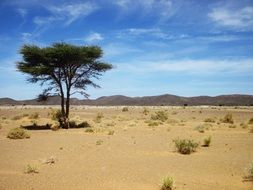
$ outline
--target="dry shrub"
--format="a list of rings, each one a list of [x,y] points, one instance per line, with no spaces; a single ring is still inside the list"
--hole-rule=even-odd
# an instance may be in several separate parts
[[[197,148],[199,144],[193,141],[194,140],[184,139],[177,139],[172,141],[175,143],[175,146],[178,152],[182,154],[191,154],[191,153],[196,151],[196,147]]]
[[[11,129],[8,134],[7,137],[7,138],[14,139],[21,139],[30,138],[30,134],[28,134],[26,130],[23,129],[18,127],[18,128]]]
[[[165,122],[168,118],[168,113],[165,111],[159,111],[157,112],[153,115],[151,115],[151,120],[158,120],[162,122]]]
[[[234,122],[232,115],[233,114],[227,114],[224,116],[225,117],[221,119],[221,122],[224,123],[228,123],[233,124]]]
[[[171,176],[167,176],[163,179],[162,184],[161,190],[173,190],[174,188],[174,181],[172,177]]]

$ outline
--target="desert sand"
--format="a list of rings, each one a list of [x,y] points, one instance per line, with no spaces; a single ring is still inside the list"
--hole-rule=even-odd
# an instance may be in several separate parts
[[[249,119],[253,117],[253,107],[145,107],[149,111],[145,116],[143,112],[144,107],[128,107],[129,111],[122,112],[122,107],[99,107],[77,106],[71,107],[71,119],[77,122],[88,121],[94,129],[93,133],[86,132],[86,129],[61,129],[57,131],[47,130],[28,130],[32,137],[28,139],[13,140],[6,137],[10,129],[35,122],[40,125],[52,122],[49,115],[50,107],[36,106],[16,106],[11,107],[0,107],[0,119],[1,123],[0,136],[0,190],[67,190],[71,189],[84,190],[157,190],[161,188],[162,179],[167,175],[173,176],[177,190],[253,190],[253,182],[244,180],[246,167],[253,161],[253,135],[250,131],[252,125],[248,124]],[[184,155],[177,152],[173,140],[179,138],[192,139],[200,144],[196,152],[189,155]],[[158,126],[149,126],[147,122],[152,114],[159,110],[164,110],[168,113],[169,119]],[[206,125],[205,118],[212,118],[216,122],[207,124],[208,128],[203,134],[194,128],[200,125]],[[24,114],[30,114],[39,112],[39,118],[34,120],[24,117],[15,120],[13,117]],[[227,113],[231,113],[234,120],[234,125],[219,122]],[[37,168],[38,172],[28,174],[24,172],[27,165],[32,165]],[[202,147],[203,139],[212,136],[210,147]],[[103,115],[101,122],[95,119],[99,112]],[[55,163],[44,163],[48,158],[53,158]],[[244,128],[241,123],[247,124]],[[111,131],[115,132],[109,135]]]

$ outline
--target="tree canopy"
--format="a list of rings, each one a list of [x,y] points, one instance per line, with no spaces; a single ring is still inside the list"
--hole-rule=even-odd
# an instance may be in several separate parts
[[[35,45],[25,45],[21,48],[20,52],[23,57],[23,60],[17,63],[18,70],[28,75],[28,81],[32,83],[40,83],[41,86],[46,86],[39,98],[43,100],[48,96],[54,94],[60,95],[61,99],[61,111],[65,121],[63,122],[66,126],[66,119],[68,119],[69,113],[70,96],[76,93],[79,93],[87,97],[86,88],[90,85],[96,88],[100,86],[94,83],[94,79],[99,79],[102,74],[108,70],[112,69],[112,65],[104,62],[101,60],[103,53],[102,49],[97,46],[80,46],[64,43],[56,43],[51,46],[42,48]]]

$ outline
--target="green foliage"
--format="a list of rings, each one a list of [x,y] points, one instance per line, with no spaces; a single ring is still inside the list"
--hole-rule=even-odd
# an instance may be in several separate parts
[[[178,152],[182,154],[191,154],[191,153],[196,151],[196,147],[197,148],[199,144],[193,141],[194,140],[184,139],[177,139],[172,141],[175,143],[175,146]]]
[[[128,107],[123,107],[122,110],[122,112],[128,112],[129,111]]]
[[[221,122],[224,123],[228,123],[233,124],[234,122],[232,115],[233,114],[226,114],[222,120],[221,118]]]
[[[13,128],[15,129],[11,129],[8,134],[7,137],[7,138],[14,139],[19,139],[30,138],[30,134],[27,133],[26,130],[25,130],[21,128]]]
[[[204,139],[204,143],[203,146],[205,147],[209,147],[211,142],[211,136],[208,137]]]
[[[162,122],[165,122],[168,118],[168,113],[165,111],[159,111],[157,112],[153,115],[151,115],[151,120],[158,120]]]
[[[79,93],[87,97],[86,90],[87,86],[100,87],[92,81],[95,79],[99,79],[102,74],[108,70],[112,69],[112,65],[101,61],[102,59],[103,52],[101,48],[97,46],[80,46],[64,43],[54,43],[53,45],[46,47],[39,47],[35,45],[25,45],[21,48],[20,53],[22,56],[22,61],[17,63],[17,69],[21,72],[28,75],[28,82],[35,83],[40,83],[41,86],[46,85],[47,87],[39,97],[40,100],[46,100],[49,95],[57,93],[61,98],[61,107],[63,120],[61,122],[62,127],[66,127],[69,114],[69,109],[71,92],[74,93]],[[65,105],[62,103],[66,98]]]
[[[174,181],[172,177],[171,176],[167,176],[163,179],[162,184],[161,190],[173,190],[174,188]]]

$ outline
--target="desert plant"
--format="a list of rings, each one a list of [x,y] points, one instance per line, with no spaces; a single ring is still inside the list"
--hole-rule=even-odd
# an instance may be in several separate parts
[[[38,119],[39,117],[39,113],[37,112],[34,113],[29,116],[29,119]]]
[[[178,152],[182,154],[192,154],[190,153],[195,152],[197,147],[198,147],[198,143],[194,142],[193,140],[185,139],[175,139],[177,140],[173,140],[175,144],[175,146]]]
[[[146,108],[145,107],[142,113],[145,115],[147,115],[149,112],[150,111]]]
[[[95,131],[91,128],[87,128],[85,131],[85,132],[92,133]]]
[[[103,141],[104,140],[99,139],[101,140],[97,140],[96,143],[96,145],[102,145]]]
[[[211,136],[208,137],[204,139],[204,143],[203,146],[205,147],[209,147],[211,142]]]
[[[103,117],[104,117],[102,113],[98,113],[95,118],[94,121],[94,122],[99,123],[101,122]]]
[[[246,169],[246,175],[243,177],[248,180],[252,180],[253,182],[253,163],[252,161]]]
[[[238,126],[234,125],[230,125],[227,127],[232,128],[236,128]]]
[[[253,124],[253,117],[249,119],[248,124]]]
[[[162,123],[160,123],[156,121],[149,121],[148,126],[153,127],[158,126]]]
[[[234,122],[232,115],[233,114],[226,114],[222,120],[221,118],[221,122],[224,123],[228,123],[233,124]]]
[[[113,130],[109,130],[108,133],[108,135],[114,135],[114,131]]]
[[[244,129],[248,128],[248,125],[244,123],[241,123],[240,126]]]
[[[173,190],[174,188],[174,181],[172,177],[170,176],[165,176],[167,177],[163,178],[161,190]]]
[[[126,112],[129,111],[128,107],[123,107],[122,110],[122,112]]]
[[[30,138],[30,134],[27,133],[26,130],[23,129],[18,127],[18,128],[11,129],[8,134],[7,137],[7,138],[14,139],[19,139]]]
[[[36,166],[28,164],[25,168],[25,171],[23,171],[27,174],[35,173],[39,173],[38,168]]]
[[[215,123],[215,119],[211,118],[207,118],[203,121],[206,122]]]
[[[155,113],[155,115],[152,114],[151,116],[151,120],[159,120],[163,122],[164,122],[168,119],[168,115],[167,112],[163,111],[159,111]]]
[[[53,123],[55,124],[52,124],[50,128],[51,130],[56,131],[60,129],[60,127],[58,123]]]

